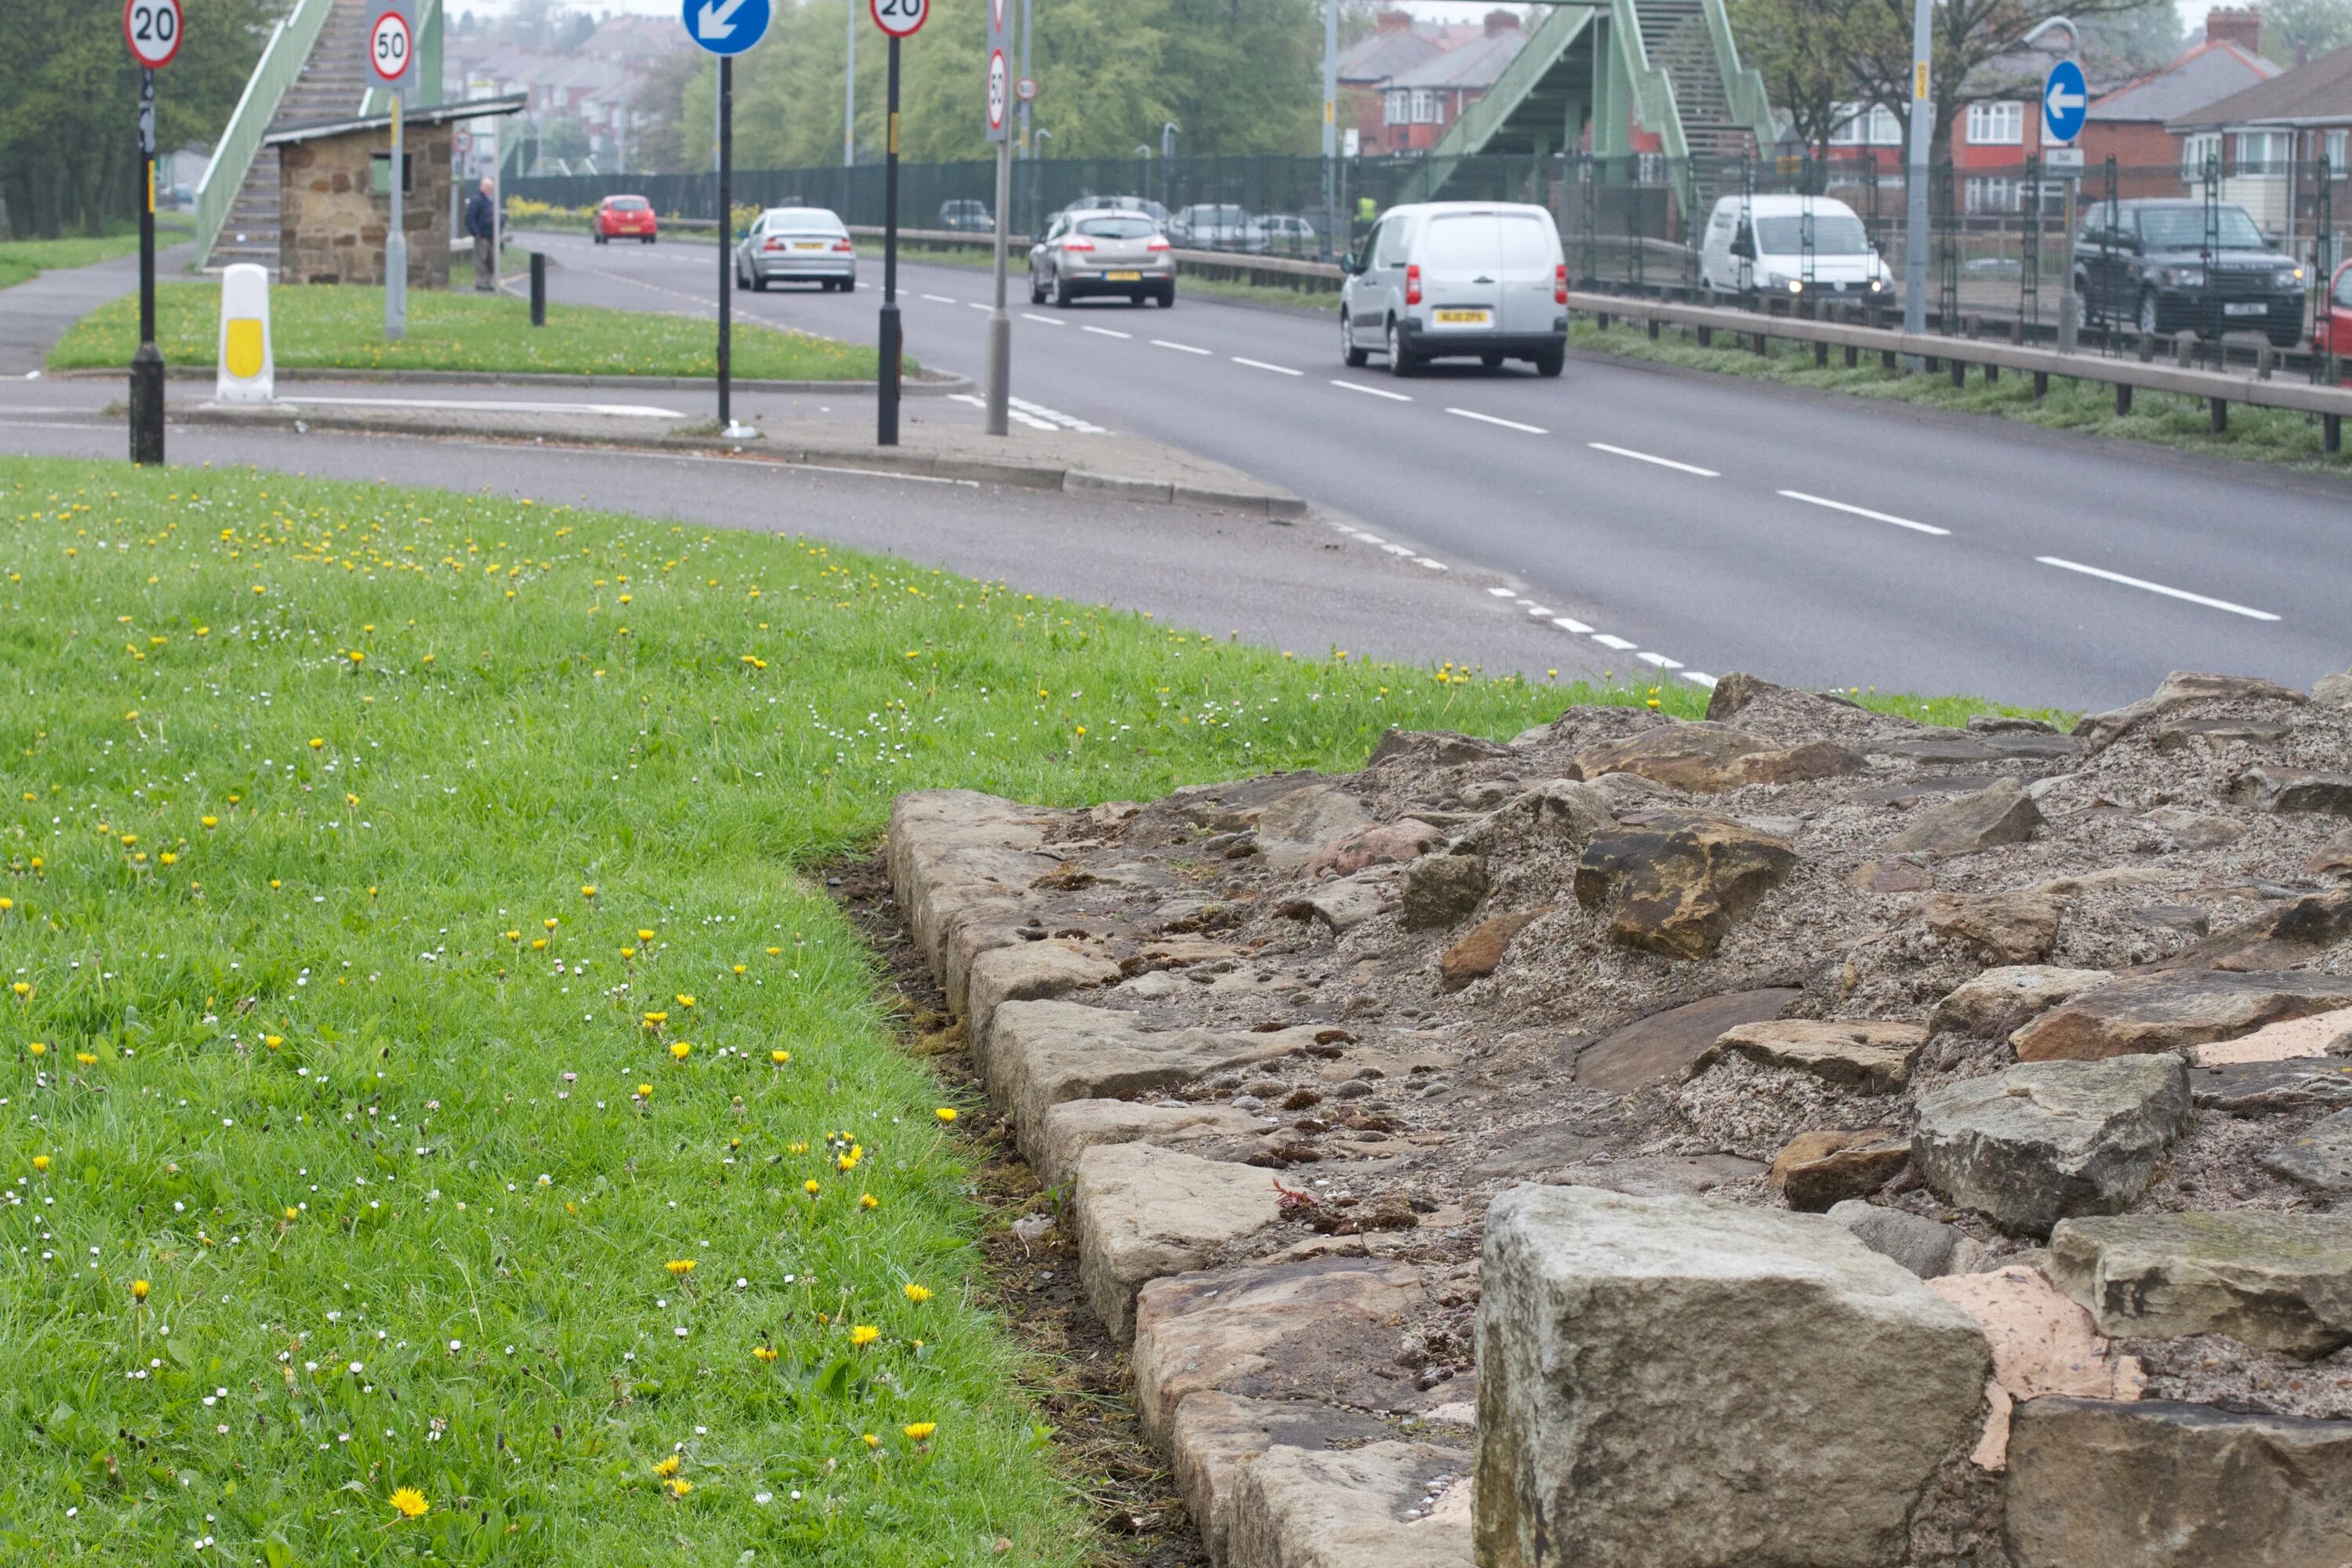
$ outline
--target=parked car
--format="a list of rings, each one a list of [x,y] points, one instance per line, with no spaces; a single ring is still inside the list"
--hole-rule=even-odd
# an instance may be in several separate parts
[[[1149,298],[1170,309],[1176,300],[1176,268],[1170,240],[1147,214],[1121,209],[1105,208],[1058,214],[1030,254],[1030,300],[1039,305],[1049,300],[1063,308],[1087,295],[1118,294],[1139,307]]]
[[[1199,204],[1180,208],[1168,221],[1167,233],[1172,241],[1188,248],[1263,253],[1270,247],[1266,230],[1244,208],[1234,204]]]
[[[1310,220],[1303,216],[1293,215],[1264,215],[1257,221],[1266,234],[1270,250],[1288,256],[1301,256],[1320,253],[1319,233]]]
[[[2340,361],[2352,362],[2352,260],[2336,268],[2323,309],[2318,315],[2314,333],[2313,351],[2319,354],[2334,353]],[[2348,378],[2352,378],[2352,363],[2343,366]]]
[[[772,282],[815,281],[825,290],[855,291],[857,279],[857,260],[853,242],[843,221],[830,210],[793,205],[763,211],[736,245],[734,268],[737,288],[765,291]]]
[[[2128,324],[2149,335],[2190,331],[2212,338],[2232,330],[2263,331],[2275,346],[2291,347],[2302,339],[2308,270],[2270,243],[2250,214],[2235,204],[2220,203],[2209,209],[2202,200],[2175,198],[2093,203],[2074,246],[2074,284],[2087,320],[2099,324]]]
[[[962,233],[993,233],[996,223],[986,204],[975,199],[959,199],[943,203],[939,211],[939,226],[942,230]]]
[[[1561,244],[1551,214],[1541,206],[1517,204],[1440,203],[1397,206],[1383,214],[1355,252],[1345,258],[1341,320],[1343,358],[1350,367],[1362,367],[1373,353],[1385,353],[1392,374],[1410,377],[1433,359],[1475,357],[1492,369],[1508,359],[1524,359],[1546,378],[1561,374],[1566,353],[1568,277]]]
[[[645,197],[635,195],[611,195],[603,200],[592,220],[592,234],[595,244],[605,244],[615,238],[635,237],[646,244],[656,243],[658,226],[656,214]]]
[[[1862,221],[1845,203],[1824,196],[1759,195],[1719,197],[1703,236],[1699,270],[1702,287],[1717,293],[1767,292],[1831,303],[1892,300],[1895,290],[1894,275],[1871,243]]]

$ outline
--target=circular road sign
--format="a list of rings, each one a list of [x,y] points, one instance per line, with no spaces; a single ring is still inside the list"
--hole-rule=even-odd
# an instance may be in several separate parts
[[[989,64],[987,110],[987,128],[992,132],[1002,131],[1005,125],[1010,97],[1009,66],[1004,52],[999,50],[992,53]]]
[[[1023,77],[1018,82],[1016,90],[1019,100],[1024,103],[1034,101],[1038,93],[1038,85],[1035,78]]]
[[[869,0],[869,8],[875,24],[884,32],[897,37],[911,37],[921,29],[928,20],[930,7],[929,0]]]
[[[405,77],[410,68],[413,42],[409,21],[398,12],[387,11],[377,16],[372,30],[369,55],[372,68],[378,77],[387,82],[398,82]]]
[[[2073,142],[2085,124],[2089,101],[2086,80],[2080,66],[2073,60],[2061,60],[2051,70],[2046,79],[2042,103],[2045,131],[2049,141],[2063,143]]]
[[[772,14],[771,0],[683,0],[681,18],[691,41],[707,52],[719,56],[739,56],[760,42],[769,28]]]
[[[172,62],[179,49],[183,32],[183,18],[179,0],[126,0],[123,19],[124,37],[132,55],[147,68],[159,68]]]

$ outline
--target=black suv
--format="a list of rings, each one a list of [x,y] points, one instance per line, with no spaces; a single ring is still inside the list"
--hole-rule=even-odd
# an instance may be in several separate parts
[[[2087,321],[2134,326],[2148,335],[2191,331],[2210,338],[2236,330],[2263,331],[2277,347],[2294,347],[2303,337],[2308,270],[2270,245],[2251,216],[2236,204],[2219,204],[2212,208],[2213,231],[2209,235],[2207,205],[2199,199],[2145,199],[2093,203],[2074,248],[2074,282]]]

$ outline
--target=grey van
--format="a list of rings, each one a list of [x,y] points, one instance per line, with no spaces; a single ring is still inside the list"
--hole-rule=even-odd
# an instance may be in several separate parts
[[[1342,347],[1346,364],[1361,368],[1375,352],[1385,355],[1392,374],[1410,377],[1434,359],[1476,358],[1491,369],[1512,358],[1529,361],[1540,376],[1559,376],[1565,363],[1567,273],[1560,242],[1550,213],[1538,205],[1501,203],[1433,203],[1398,206],[1384,213],[1354,253],[1343,258]]]

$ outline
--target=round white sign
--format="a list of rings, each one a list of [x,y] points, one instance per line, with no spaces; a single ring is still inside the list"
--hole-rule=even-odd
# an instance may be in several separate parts
[[[881,30],[895,37],[907,37],[919,31],[928,20],[930,0],[870,0],[870,10],[874,21]]]
[[[1009,68],[1005,55],[1000,50],[992,55],[989,65],[987,114],[988,128],[992,132],[1002,130],[1005,124],[1010,93]]]
[[[157,69],[170,63],[179,49],[183,29],[183,19],[179,0],[126,0],[123,26],[126,41],[133,56],[144,67]]]
[[[377,17],[373,29],[370,47],[370,63],[375,74],[388,83],[401,80],[409,71],[412,49],[411,29],[408,21],[397,12],[387,12]]]

